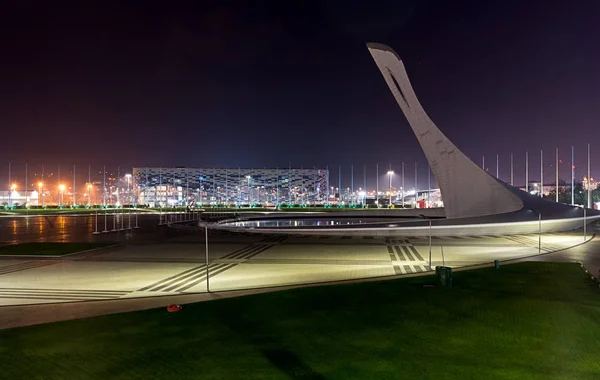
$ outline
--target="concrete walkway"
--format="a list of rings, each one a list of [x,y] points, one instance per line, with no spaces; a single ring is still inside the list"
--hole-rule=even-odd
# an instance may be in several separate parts
[[[113,314],[165,307],[170,304],[186,304],[230,298],[306,287],[338,285],[352,283],[390,280],[400,278],[415,277],[433,273],[427,273],[418,273],[396,276],[379,277],[359,279],[284,286],[279,286],[240,290],[157,297],[119,299],[104,301],[90,301],[67,303],[7,306],[0,307],[0,330],[39,324],[64,321]],[[490,266],[486,264],[477,267]]]
[[[522,261],[541,261],[564,262],[580,262],[597,278],[599,277],[600,265],[600,238],[597,234],[593,239],[584,244],[579,245],[571,248],[556,252],[541,255],[521,260]]]
[[[421,272],[409,274],[397,274],[383,277],[357,278],[337,281],[302,284],[273,286],[265,286],[253,289],[235,290],[226,290],[213,293],[201,293],[170,295],[139,298],[131,298],[91,301],[5,306],[0,307],[0,329],[4,329],[67,320],[162,307],[172,303],[182,304],[199,302],[303,287],[329,285],[360,282],[389,280],[393,279],[427,275],[432,272]],[[586,243],[560,251],[524,258],[508,259],[506,263],[522,261],[562,261],[569,262],[578,261],[583,263],[596,276],[600,267],[600,238],[595,237]],[[455,271],[472,269],[490,266],[489,262],[476,265],[470,265],[463,268],[455,268]]]

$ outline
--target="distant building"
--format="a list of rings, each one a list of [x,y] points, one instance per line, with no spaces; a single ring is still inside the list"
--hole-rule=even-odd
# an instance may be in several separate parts
[[[15,191],[0,191],[0,206],[2,207],[9,206],[7,207],[16,206],[38,206],[38,191],[24,192]]]
[[[327,202],[329,195],[329,170],[317,169],[240,169],[174,168],[158,168],[138,167],[133,169],[133,181],[139,203],[152,207],[182,205],[192,203],[201,204],[232,204],[273,204],[284,203],[305,204],[323,203]]]
[[[583,177],[583,181],[582,182],[584,190],[588,191],[588,186],[592,191],[597,189],[598,187],[598,182],[592,178],[590,176],[589,182],[587,177]]]
[[[533,180],[529,181],[528,190],[530,194],[539,196],[541,187],[540,186],[540,181]],[[548,196],[555,191],[556,187],[556,183],[545,183],[543,186],[543,195]],[[562,192],[570,192],[571,187],[570,184],[566,184],[563,182],[559,182],[559,194]],[[520,187],[520,190],[526,191],[525,187]]]

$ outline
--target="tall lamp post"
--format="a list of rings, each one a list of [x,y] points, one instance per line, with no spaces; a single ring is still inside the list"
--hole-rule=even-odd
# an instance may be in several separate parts
[[[389,202],[388,207],[391,208],[392,206],[392,177],[394,173],[394,171],[393,170],[389,170],[387,173],[387,174],[389,178]]]

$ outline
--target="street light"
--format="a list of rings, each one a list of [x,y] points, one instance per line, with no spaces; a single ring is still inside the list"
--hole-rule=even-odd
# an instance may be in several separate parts
[[[394,173],[394,171],[390,170],[386,173],[389,177],[389,202],[388,207],[391,208],[392,204],[392,177]]]
[[[91,194],[92,184],[88,184],[87,188],[88,192],[88,209],[91,208]]]

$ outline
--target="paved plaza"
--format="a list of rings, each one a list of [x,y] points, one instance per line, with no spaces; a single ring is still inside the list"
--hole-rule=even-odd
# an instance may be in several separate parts
[[[93,251],[60,258],[0,258],[0,306],[19,305],[148,297],[206,292],[206,278],[205,245],[203,241],[191,241],[189,236],[163,243],[131,244],[107,250]],[[429,239],[425,237],[380,238],[362,237],[231,235],[217,233],[209,239],[209,284],[212,292],[359,279],[364,278],[426,273],[429,269]],[[512,235],[508,236],[464,236],[431,239],[431,266],[444,265],[459,267],[488,263],[494,260],[510,260],[538,254],[538,235]],[[555,252],[584,243],[582,233],[542,234],[542,253]]]

